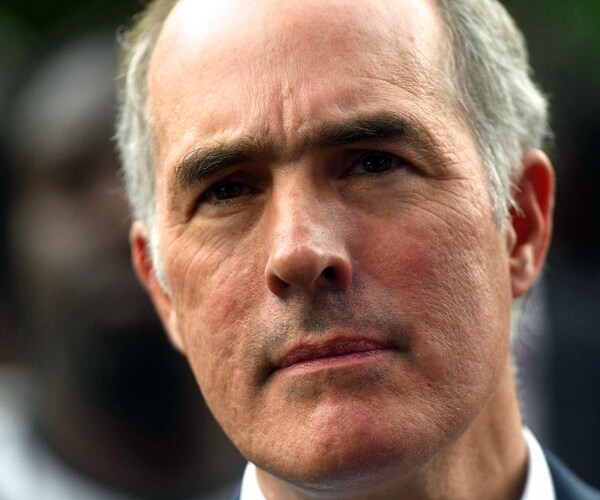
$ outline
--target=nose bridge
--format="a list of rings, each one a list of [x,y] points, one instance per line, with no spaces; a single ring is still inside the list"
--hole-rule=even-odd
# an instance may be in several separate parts
[[[352,274],[351,265],[336,202],[325,195],[309,182],[291,184],[288,188],[273,193],[270,217],[269,254],[265,272],[267,284],[271,291],[280,298],[284,298],[295,289],[310,294],[319,288],[338,289],[348,287]]]
[[[298,165],[298,170],[292,167],[286,179],[278,186],[275,182],[272,200],[272,224],[271,247],[272,253],[293,258],[295,254],[302,254],[329,255],[343,252],[345,245],[342,204],[337,201],[335,190],[329,187],[326,180],[313,176],[304,165]]]
[[[333,236],[329,227],[335,217],[331,212],[327,218],[326,212],[331,211],[331,207],[327,207],[325,201],[320,199],[309,186],[293,187],[280,193],[274,201],[273,226],[274,232],[272,242],[281,247],[301,247],[306,246],[317,247],[327,244],[328,236]]]

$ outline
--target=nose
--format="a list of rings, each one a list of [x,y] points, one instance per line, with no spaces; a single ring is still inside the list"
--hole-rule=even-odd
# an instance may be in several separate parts
[[[296,292],[311,294],[321,291],[340,291],[347,288],[352,281],[353,269],[351,258],[344,240],[345,228],[341,225],[340,217],[335,217],[335,207],[326,207],[315,200],[296,194],[285,198],[277,204],[270,219],[271,226],[269,255],[265,271],[265,277],[268,288],[276,296],[283,299]]]

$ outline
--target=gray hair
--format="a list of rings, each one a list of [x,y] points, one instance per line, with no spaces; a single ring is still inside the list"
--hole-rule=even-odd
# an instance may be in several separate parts
[[[542,147],[545,139],[550,136],[546,99],[533,82],[524,39],[507,11],[497,0],[437,0],[448,28],[448,47],[453,77],[451,79],[463,118],[469,124],[476,139],[483,162],[488,171],[494,214],[500,226],[504,225],[508,215],[509,206],[513,204],[512,181],[520,176],[522,154],[528,149]],[[158,233],[155,223],[157,201],[153,160],[153,136],[147,101],[147,80],[149,63],[153,49],[163,24],[177,0],[154,0],[139,18],[131,31],[122,39],[123,55],[120,76],[120,109],[117,127],[118,148],[121,156],[128,195],[134,218],[143,222],[149,231],[154,266],[160,280],[166,285],[158,256]]]
[[[438,0],[449,31],[450,54],[455,76],[452,80],[463,115],[475,135],[481,155],[489,176],[494,213],[499,224],[503,226],[507,219],[509,206],[514,206],[512,183],[522,174],[521,155],[530,148],[542,148],[551,135],[549,124],[547,100],[533,80],[524,38],[506,9],[496,0]]]
[[[157,205],[154,158],[154,139],[148,103],[148,71],[153,50],[165,20],[178,0],[154,0],[136,20],[132,29],[118,37],[121,47],[121,60],[117,77],[118,89],[118,110],[116,132],[117,147],[121,160],[127,196],[134,220],[142,221],[148,231],[153,268],[163,288],[168,292],[168,287],[158,249],[159,234],[156,225]]]

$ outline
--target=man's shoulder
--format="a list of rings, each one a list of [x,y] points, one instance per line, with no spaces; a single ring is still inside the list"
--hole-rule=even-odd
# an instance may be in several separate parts
[[[234,491],[231,495],[230,494],[229,500],[240,500],[241,494],[241,482],[240,484]]]
[[[222,500],[240,500],[241,496],[241,482],[231,488],[226,492],[226,496],[223,497]]]
[[[546,451],[546,456],[550,471],[556,495],[556,500],[600,500],[600,491],[596,490],[585,483],[572,472],[555,456],[551,453]]]
[[[239,500],[241,491],[241,482],[229,484],[210,494],[205,494],[198,497],[198,500]]]

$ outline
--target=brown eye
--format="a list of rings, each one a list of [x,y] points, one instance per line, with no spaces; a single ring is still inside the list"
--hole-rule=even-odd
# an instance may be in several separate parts
[[[372,173],[379,173],[390,170],[393,166],[393,159],[391,155],[377,154],[372,154],[362,159],[362,167],[365,172]]]
[[[213,188],[213,195],[215,199],[220,201],[235,198],[243,195],[248,193],[247,187],[241,183],[237,182],[228,182],[220,184]]]
[[[210,202],[214,203],[225,202],[248,194],[252,191],[247,185],[241,182],[233,181],[222,181],[213,186],[206,191],[204,193],[200,199],[200,202]]]
[[[358,175],[379,174],[389,172],[401,167],[405,163],[400,158],[390,153],[378,152],[374,152],[363,155],[359,158],[350,172],[350,175]]]

